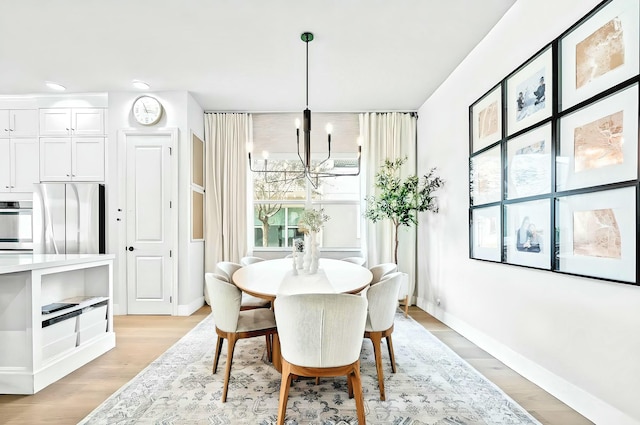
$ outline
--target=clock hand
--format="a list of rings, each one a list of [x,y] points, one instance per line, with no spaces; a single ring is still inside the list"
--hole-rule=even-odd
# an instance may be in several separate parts
[[[145,113],[147,113],[148,115],[149,112],[144,102],[142,102],[143,107],[145,111]]]

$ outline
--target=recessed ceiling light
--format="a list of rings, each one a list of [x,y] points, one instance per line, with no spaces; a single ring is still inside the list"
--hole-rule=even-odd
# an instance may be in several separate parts
[[[65,87],[59,84],[54,82],[46,81],[45,83],[47,87],[48,87],[53,90],[60,91],[65,91],[66,89]]]
[[[139,80],[133,80],[132,83],[133,86],[138,89],[145,90],[149,89],[150,88],[149,84]]]

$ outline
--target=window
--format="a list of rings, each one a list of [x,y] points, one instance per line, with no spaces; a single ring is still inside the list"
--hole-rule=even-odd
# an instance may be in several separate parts
[[[252,169],[257,170],[266,170],[270,173],[252,172],[253,192],[253,220],[254,247],[259,248],[291,250],[294,238],[302,238],[303,234],[298,227],[299,216],[308,202],[315,208],[323,208],[330,218],[319,235],[320,246],[326,249],[361,249],[360,233],[362,217],[361,204],[360,176],[345,176],[319,179],[317,190],[304,178],[294,178],[301,174],[303,168],[296,149],[294,120],[299,114],[253,114],[253,151],[259,153],[253,157]],[[328,168],[347,173],[357,170],[357,138],[359,134],[358,114],[313,114],[314,128],[324,128],[322,120],[340,123],[334,126],[331,159],[327,162]],[[317,139],[312,139],[312,161],[320,163],[326,156],[326,140],[321,140],[322,131]],[[335,140],[351,139],[351,143],[336,144]],[[269,155],[259,155],[266,150]]]

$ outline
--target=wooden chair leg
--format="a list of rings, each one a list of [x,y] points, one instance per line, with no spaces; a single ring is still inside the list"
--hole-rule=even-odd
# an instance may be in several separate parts
[[[214,359],[214,361],[212,373],[215,374],[217,370],[218,365],[221,352],[222,345],[224,340],[225,339],[219,336],[218,335],[217,340],[216,349]]]
[[[223,386],[222,403],[226,402],[228,390],[228,386],[234,350],[236,342],[236,338],[235,335],[231,334],[228,339],[228,355],[227,362],[225,370],[224,387]]]
[[[408,317],[409,299],[409,295],[406,295],[404,302],[404,316],[407,317]]]
[[[292,377],[290,364],[284,360],[282,362],[282,376],[279,399],[277,425],[283,425],[285,419],[286,413],[286,409],[288,398],[289,390],[291,383]]]
[[[358,420],[359,425],[366,425],[363,396],[362,386],[360,372],[359,368],[360,364],[358,360],[355,364],[353,372],[352,384],[354,389],[354,396],[356,405]]]
[[[368,335],[372,342],[374,349],[375,360],[378,379],[379,388],[380,392],[380,400],[385,401],[384,378],[382,366],[381,351],[381,333],[377,332],[372,332]]]
[[[394,353],[391,334],[390,335],[386,336],[386,340],[392,369],[392,373],[396,373],[396,366]]]
[[[354,397],[353,382],[352,383],[353,376],[350,374],[348,374],[347,377],[348,395],[350,399]]]
[[[268,360],[270,362],[272,362],[272,353],[271,340],[271,336],[272,335],[268,334],[266,336],[265,334],[266,340],[266,345]]]
[[[320,379],[321,378],[317,377],[315,379],[315,385],[319,385],[320,381]]]

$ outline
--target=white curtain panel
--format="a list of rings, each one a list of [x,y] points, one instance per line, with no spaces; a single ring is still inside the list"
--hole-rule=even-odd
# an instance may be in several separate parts
[[[416,140],[417,116],[412,113],[393,113],[367,113],[359,114],[360,128],[363,141],[362,147],[363,175],[362,187],[366,189],[365,196],[374,195],[375,175],[386,159],[392,160],[406,156],[408,159],[402,167],[402,176],[416,174]],[[394,262],[394,229],[390,220],[385,220],[374,223],[366,219],[363,245],[367,251],[367,263],[369,267],[382,263]],[[414,298],[416,274],[416,232],[415,227],[408,227],[401,226],[399,233],[398,266],[399,271],[407,273],[409,277],[409,290],[410,300]]]
[[[249,141],[252,118],[250,114],[238,113],[205,113],[205,132],[206,154],[205,177],[206,187],[205,198],[206,210],[205,229],[205,272],[214,272],[218,261],[228,261],[239,262],[248,250],[247,235],[247,153],[246,146]]]

